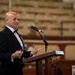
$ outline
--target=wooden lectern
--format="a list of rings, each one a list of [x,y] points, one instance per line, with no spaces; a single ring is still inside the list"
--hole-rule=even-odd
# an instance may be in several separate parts
[[[24,59],[24,63],[34,62],[35,60],[36,64],[36,75],[42,75],[42,61],[43,59],[46,60],[46,63],[45,63],[47,66],[47,59],[50,57],[54,57],[64,55],[64,52],[62,51],[50,51],[52,52],[47,52],[43,54],[34,56],[32,57],[30,57],[26,59]],[[46,71],[49,71],[49,68],[47,67],[45,67]],[[46,75],[51,75],[47,73]]]

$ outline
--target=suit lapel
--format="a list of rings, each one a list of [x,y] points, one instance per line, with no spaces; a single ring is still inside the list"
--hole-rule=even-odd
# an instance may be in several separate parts
[[[14,43],[19,44],[17,45],[21,46],[19,42],[12,31],[6,27],[5,27],[4,31],[6,31],[4,32],[8,34],[7,37],[8,35],[11,39],[12,41],[13,39]]]
[[[18,31],[17,33],[19,36],[22,42],[23,46],[23,50],[27,49],[26,48],[23,41],[22,37],[18,34]]]

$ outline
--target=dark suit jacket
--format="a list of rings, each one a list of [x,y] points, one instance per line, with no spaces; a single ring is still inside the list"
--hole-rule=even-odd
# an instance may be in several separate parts
[[[14,72],[17,71],[16,74],[17,75],[17,73],[19,73],[23,67],[22,58],[16,58],[14,59],[14,62],[11,62],[11,54],[14,53],[16,50],[20,50],[21,49],[21,47],[17,39],[16,38],[13,33],[10,31],[10,29],[7,28],[6,26],[4,30],[0,32],[0,61],[1,61],[1,70],[2,72],[7,72],[7,71],[13,72],[13,73],[11,73],[11,75],[15,75],[15,73]],[[30,56],[30,52],[25,51],[25,53],[24,52],[25,56],[24,57],[26,57],[26,58]],[[2,75],[6,75],[6,74],[2,74]],[[22,74],[18,74],[18,75],[22,75]],[[13,71],[11,71],[12,69]],[[23,57],[23,56],[22,56]],[[1,75],[1,74],[0,74]]]

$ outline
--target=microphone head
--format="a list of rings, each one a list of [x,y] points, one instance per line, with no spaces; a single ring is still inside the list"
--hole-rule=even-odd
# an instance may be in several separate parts
[[[34,30],[39,31],[36,27],[31,25],[30,23],[28,27],[33,29]]]
[[[31,23],[30,25],[29,23],[28,27],[32,27]]]

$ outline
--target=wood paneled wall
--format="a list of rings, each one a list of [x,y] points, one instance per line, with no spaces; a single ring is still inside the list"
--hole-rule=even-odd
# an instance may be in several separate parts
[[[73,4],[71,3],[67,3],[56,1],[55,2],[48,0],[47,1],[43,0],[12,0],[12,11],[17,11],[15,12],[19,13],[20,19],[19,17],[20,21],[20,25],[19,30],[20,34],[25,35],[37,35],[37,32],[29,28],[28,27],[29,24],[31,24],[42,30],[45,34],[47,36],[55,36],[59,37],[63,36],[64,37],[66,36],[71,37],[75,36],[75,10],[73,8]],[[0,8],[3,8],[1,9],[0,10],[0,22],[1,26],[0,29],[2,29],[4,24],[4,15],[8,10],[9,12],[8,6],[9,2],[8,4],[8,0],[7,1],[5,0],[0,0]]]

